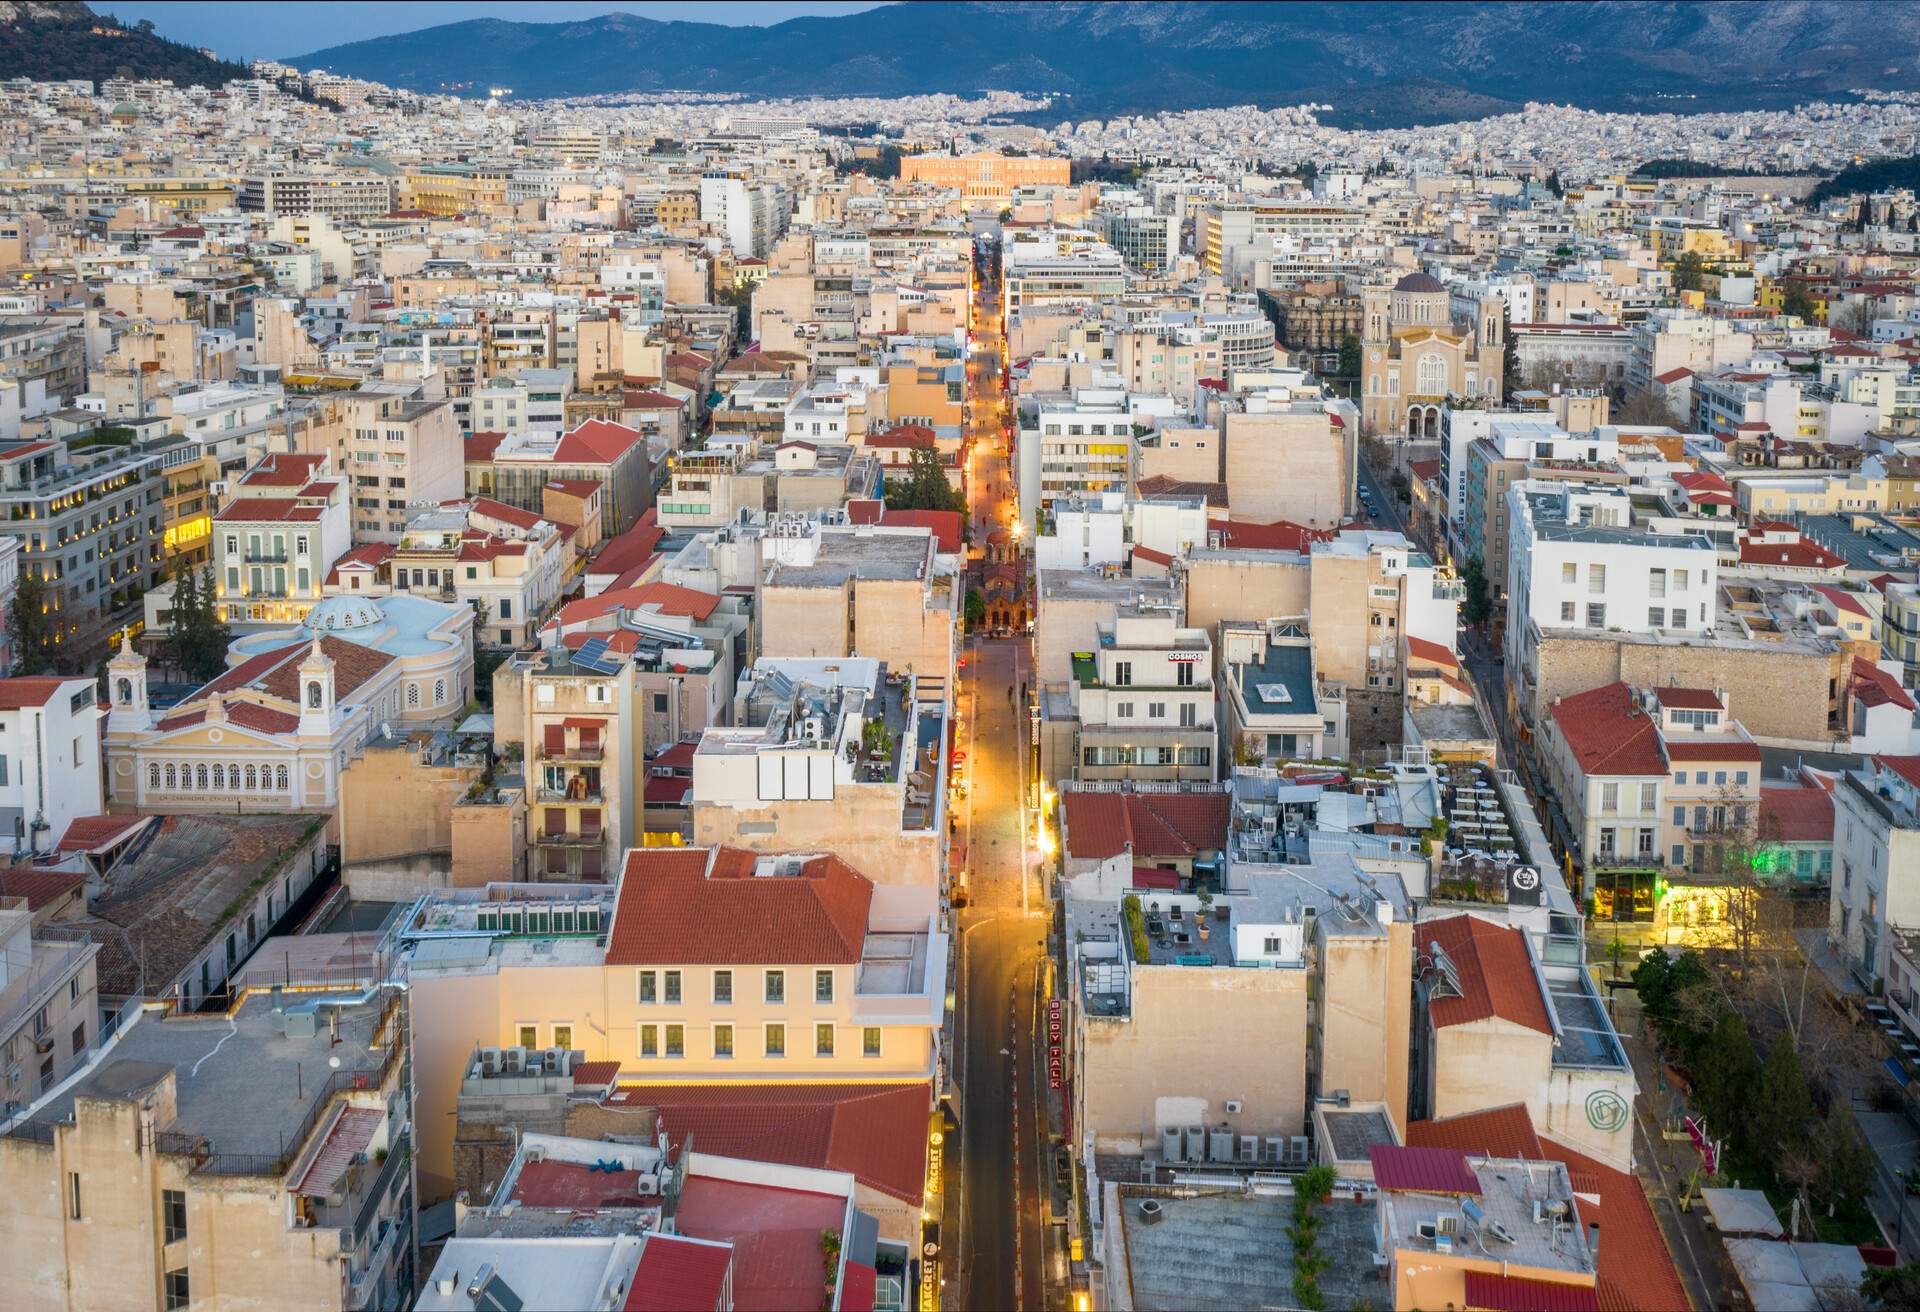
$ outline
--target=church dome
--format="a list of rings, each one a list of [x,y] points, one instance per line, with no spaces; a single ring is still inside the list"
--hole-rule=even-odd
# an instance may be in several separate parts
[[[376,603],[369,598],[340,595],[323,600],[315,605],[302,622],[302,627],[309,632],[318,634],[366,628],[384,624],[385,616]]]
[[[1394,292],[1417,293],[1445,292],[1445,286],[1437,279],[1423,272],[1416,272],[1407,275],[1397,282],[1393,288]]]

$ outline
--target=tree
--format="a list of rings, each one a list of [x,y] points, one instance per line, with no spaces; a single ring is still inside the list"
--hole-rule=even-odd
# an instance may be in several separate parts
[[[1815,1121],[1815,1113],[1804,1072],[1792,1043],[1783,1036],[1776,1036],[1761,1071],[1749,1131],[1769,1163],[1779,1160],[1784,1151],[1798,1148]]]
[[[43,580],[37,572],[22,570],[8,616],[8,631],[14,659],[13,673],[23,675],[41,674],[52,668],[54,663],[54,648],[51,622],[48,618],[48,593]]]
[[[895,510],[936,510],[966,512],[964,496],[953,486],[940,462],[937,449],[931,445],[913,448],[905,478],[894,476],[886,479],[885,500],[888,508]]]
[[[1492,617],[1493,606],[1483,561],[1476,554],[1467,560],[1460,574],[1465,593],[1461,608],[1461,619],[1470,626],[1477,628],[1485,626]]]
[[[964,617],[967,628],[976,628],[984,624],[987,616],[986,600],[982,592],[976,588],[969,588],[966,593],[964,605]]]
[[[1557,198],[1564,197],[1565,190],[1557,168],[1550,171],[1545,184],[1550,192]]]
[[[1754,1105],[1760,1065],[1747,1024],[1733,1011],[1722,1013],[1692,1065],[1696,1080],[1696,1103],[1707,1116],[1709,1126],[1722,1135],[1748,1126],[1748,1116]]]
[[[732,307],[736,313],[736,339],[743,343],[752,339],[752,312],[753,284],[749,282],[737,282],[731,286],[715,289],[715,303]]]
[[[1871,335],[1873,321],[1875,316],[1873,302],[1865,297],[1857,297],[1849,300],[1836,317],[1830,311],[1829,326],[1862,337]]]
[[[1341,340],[1339,350],[1338,376],[1344,379],[1358,380],[1361,373],[1361,340],[1356,334],[1347,334]]]
[[[1653,426],[1682,427],[1680,419],[1663,399],[1649,389],[1641,389],[1630,394],[1610,415],[1614,423],[1626,426]]]
[[[1784,314],[1795,317],[1810,324],[1816,316],[1816,307],[1813,297],[1804,285],[1798,281],[1788,282],[1783,295],[1782,309]]]
[[[230,630],[220,617],[217,591],[211,566],[206,566],[198,577],[190,567],[177,571],[168,635],[175,665],[192,680],[205,681],[214,678],[226,668],[226,652],[231,640]]]
[[[1515,392],[1519,391],[1522,384],[1520,363],[1511,338],[1511,311],[1503,307],[1502,314],[1502,336],[1503,348],[1501,392],[1503,398],[1510,400]]]
[[[1670,267],[1673,287],[1678,292],[1692,292],[1701,290],[1707,269],[1705,262],[1699,252],[1690,249],[1681,252]]]
[[[1894,1267],[1867,1267],[1859,1289],[1860,1294],[1874,1305],[1895,1312],[1920,1312],[1920,1262]]]

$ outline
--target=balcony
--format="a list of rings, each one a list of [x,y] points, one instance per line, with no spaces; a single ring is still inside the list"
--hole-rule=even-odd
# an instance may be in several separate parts
[[[598,848],[604,845],[604,828],[577,832],[562,831],[552,832],[540,832],[535,835],[535,845],[544,848],[564,848],[583,847]]]
[[[543,762],[596,764],[604,760],[605,750],[604,742],[597,739],[590,743],[579,743],[555,748],[549,747],[543,750],[536,759]]]
[[[535,801],[541,804],[571,806],[602,806],[604,801],[602,792],[598,788],[587,791],[571,790],[556,790],[543,787],[537,790]]]

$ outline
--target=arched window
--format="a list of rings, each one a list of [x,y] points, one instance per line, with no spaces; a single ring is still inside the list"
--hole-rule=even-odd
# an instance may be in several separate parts
[[[170,791],[177,790],[176,766],[169,762],[165,767],[165,788]]]
[[[239,763],[233,762],[228,764],[229,788],[236,791],[240,789],[242,776]]]
[[[216,763],[212,768],[212,787],[216,790],[222,790],[226,788],[225,777],[225,770],[223,765]]]
[[[436,706],[445,702],[446,695],[446,684],[444,679],[436,679],[434,686],[433,702]]]
[[[148,769],[148,788],[158,790],[161,785],[161,769],[157,763],[150,763]]]
[[[1417,388],[1421,395],[1439,395],[1447,392],[1447,368],[1444,356],[1431,352],[1422,356],[1417,366]]]
[[[420,689],[418,684],[408,683],[406,693],[406,699],[408,707],[417,707],[420,703]]]
[[[195,767],[196,788],[200,791],[207,791],[209,786],[208,769],[205,764],[200,764]]]
[[[283,791],[288,790],[289,782],[288,768],[284,765],[275,766],[276,788]]]
[[[318,710],[322,705],[322,685],[316,681],[308,683],[308,707]]]
[[[133,697],[132,684],[130,679],[123,677],[117,680],[118,699],[122,705],[131,703]]]
[[[257,785],[256,767],[252,765],[247,765],[245,773],[246,788],[250,791],[255,790]]]

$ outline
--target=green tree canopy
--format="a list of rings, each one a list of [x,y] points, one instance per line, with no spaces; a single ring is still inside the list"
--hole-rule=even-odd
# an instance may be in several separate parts
[[[1787,284],[1783,294],[1782,308],[1784,313],[1810,323],[1814,320],[1817,310],[1814,298],[1803,284],[1795,281]]]
[[[1707,267],[1703,257],[1695,250],[1685,250],[1678,255],[1670,267],[1674,289],[1678,292],[1691,292],[1701,290]]]
[[[1461,608],[1461,618],[1467,624],[1474,627],[1484,626],[1491,618],[1493,609],[1489,586],[1483,563],[1479,556],[1473,556],[1466,561],[1461,571],[1461,579],[1466,593]]]
[[[966,593],[964,604],[964,616],[966,625],[970,628],[976,628],[985,622],[987,615],[987,607],[984,595],[978,588],[969,588]]]
[[[191,679],[206,682],[226,669],[226,654],[232,634],[220,617],[217,591],[211,566],[206,566],[198,575],[190,568],[182,568],[176,573],[174,598],[170,613],[168,640],[175,664]]]
[[[966,512],[965,496],[950,481],[934,446],[917,447],[911,452],[909,464],[904,474],[897,471],[888,474],[885,486],[885,499],[887,508],[897,510],[934,510]]]
[[[42,674],[54,667],[54,650],[51,623],[47,613],[49,593],[38,572],[22,569],[8,615],[8,632],[13,651],[14,666],[11,673],[22,675]]]

